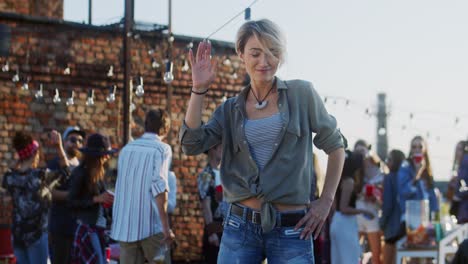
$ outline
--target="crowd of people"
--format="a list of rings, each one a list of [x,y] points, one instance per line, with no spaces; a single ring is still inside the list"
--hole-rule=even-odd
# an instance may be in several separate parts
[[[206,164],[197,179],[202,216],[204,220],[203,255],[206,263],[359,263],[363,261],[363,248],[369,248],[372,264],[395,263],[396,242],[406,234],[405,202],[409,200],[428,200],[431,215],[435,216],[440,211],[442,196],[435,186],[426,140],[418,135],[411,140],[407,157],[401,150],[391,150],[383,162],[365,140],[358,140],[350,150],[334,117],[327,112],[320,97],[310,82],[299,80],[282,80],[275,75],[285,56],[285,40],[277,25],[265,19],[247,22],[239,29],[236,40],[236,50],[244,65],[251,82],[238,95],[222,103],[205,124],[201,120],[204,97],[216,76],[215,60],[211,55],[211,44],[207,41],[201,42],[196,52],[189,51],[193,85],[184,121],[180,130],[180,142],[183,152],[188,155],[206,154]],[[176,238],[171,228],[170,215],[176,206],[176,177],[171,171],[172,149],[164,140],[170,126],[170,119],[163,109],[147,111],[143,136],[124,146],[118,153],[116,187],[109,186],[106,176],[107,163],[118,150],[111,147],[108,137],[101,134],[88,135],[78,127],[68,127],[62,136],[55,130],[48,133],[48,144],[55,149],[57,157],[47,163],[46,169],[39,166],[41,144],[25,132],[17,132],[12,142],[20,160],[4,175],[2,185],[12,197],[14,206],[12,231],[14,250],[18,263],[47,263],[48,257],[53,264],[72,263],[106,263],[106,249],[109,239],[118,242],[120,249],[120,263],[170,262],[170,249]],[[451,211],[461,223],[468,222],[468,140],[457,145],[449,191],[445,198],[452,203]],[[313,145],[328,154],[327,170],[323,175],[319,168]]]

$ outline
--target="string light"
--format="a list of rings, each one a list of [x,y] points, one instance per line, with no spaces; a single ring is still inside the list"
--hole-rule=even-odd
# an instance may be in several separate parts
[[[109,69],[107,73],[107,77],[113,77],[114,75],[114,71],[113,73],[114,68],[112,64],[111,66],[110,64]]]
[[[192,41],[188,43],[186,47],[188,48],[186,49],[192,49],[194,45],[193,42],[194,41]]]
[[[15,83],[19,81],[20,80],[19,73],[19,69],[17,69],[15,74],[12,78],[12,81]]]
[[[36,90],[35,97],[35,98],[39,100],[43,98],[43,86],[42,82],[39,86],[39,90],[37,92]]]
[[[155,69],[160,67],[160,65],[155,58],[152,58],[151,65],[152,68]]]
[[[190,68],[190,67],[188,62],[185,58],[184,63],[181,69],[183,72],[187,72]]]
[[[2,72],[8,72],[9,70],[9,63],[7,60],[6,62],[2,67]]]
[[[223,61],[223,65],[227,66],[231,66],[231,60],[228,58],[227,58]]]
[[[138,80],[138,84],[136,89],[135,94],[137,97],[142,97],[144,95],[143,78],[142,76],[139,76]]]
[[[215,34],[225,27],[233,21],[238,17],[246,12],[246,10],[251,8],[258,0],[254,0],[247,8],[238,13],[233,17],[217,29],[212,33],[207,36],[206,39],[209,39]]]
[[[380,129],[379,127],[378,134],[381,136],[385,135],[387,131],[386,130],[384,127],[381,127]]]
[[[251,8],[249,7],[245,9],[245,12],[244,19],[247,21],[251,20]]]
[[[59,95],[59,90],[57,89],[55,89],[55,94],[53,98],[53,103],[56,104],[60,103],[61,101],[61,99]]]
[[[170,61],[169,60],[166,64],[166,71],[163,77],[165,83],[168,84],[172,83],[173,79],[174,81],[174,76],[172,72],[173,68],[173,63]]]
[[[21,88],[22,91],[28,91],[29,89],[28,80],[29,82],[29,77],[27,78],[26,79],[22,85]]]
[[[168,40],[170,43],[173,43],[175,39],[174,40],[174,36],[173,33],[170,33]]]
[[[117,86],[116,85],[112,85],[110,88],[110,90],[109,94],[106,98],[106,100],[108,103],[112,103],[115,102],[116,98],[116,90]]]
[[[86,106],[93,106],[94,104],[94,89],[90,89],[88,92],[88,97],[86,102]]]
[[[74,91],[72,90],[69,98],[67,98],[66,105],[69,106],[74,105]]]
[[[71,73],[71,71],[69,66],[67,63],[67,67],[64,69],[63,74],[66,75],[70,75]]]

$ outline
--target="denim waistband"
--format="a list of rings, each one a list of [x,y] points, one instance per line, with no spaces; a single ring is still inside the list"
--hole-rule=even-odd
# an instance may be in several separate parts
[[[232,214],[243,219],[244,221],[259,225],[261,224],[260,217],[260,212],[250,208],[238,203],[234,203],[229,205],[229,211],[228,215]],[[303,209],[299,210],[283,211],[284,212],[276,211],[276,227],[286,227],[295,226],[300,219],[307,213],[307,209]]]

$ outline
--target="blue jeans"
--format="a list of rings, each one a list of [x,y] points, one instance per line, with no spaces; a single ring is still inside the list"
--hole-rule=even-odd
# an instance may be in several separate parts
[[[14,247],[14,253],[18,264],[47,264],[48,252],[48,236],[45,231],[42,236],[36,241],[32,244],[27,247]]]
[[[305,240],[299,238],[302,228],[294,232],[294,227],[276,227],[271,231],[267,233],[263,233],[260,224],[255,224],[245,218],[249,209],[244,209],[244,216],[240,217],[229,212],[225,220],[223,233],[218,258],[218,263],[223,264],[227,263],[252,264],[259,264],[266,257],[268,264],[278,264],[282,263],[295,264],[314,264],[313,245],[312,238]],[[277,213],[278,220],[281,216],[281,213]]]
[[[96,253],[97,257],[98,264],[104,264],[107,262],[103,254],[103,251],[98,234],[95,232],[91,233],[90,232],[91,243],[95,253]]]

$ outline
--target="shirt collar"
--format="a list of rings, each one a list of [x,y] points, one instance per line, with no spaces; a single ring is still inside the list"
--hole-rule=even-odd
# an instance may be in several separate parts
[[[161,139],[157,134],[149,132],[145,132],[141,137],[141,138],[146,139],[156,140],[161,141]]]
[[[245,105],[245,100],[246,102],[247,95],[251,88],[249,83],[248,85],[243,88],[240,92],[238,96],[236,97],[235,102],[234,102],[237,107],[241,107],[241,110],[244,105]],[[276,80],[276,85],[278,90],[287,90],[288,88],[288,87],[285,82],[279,78],[275,76]]]

